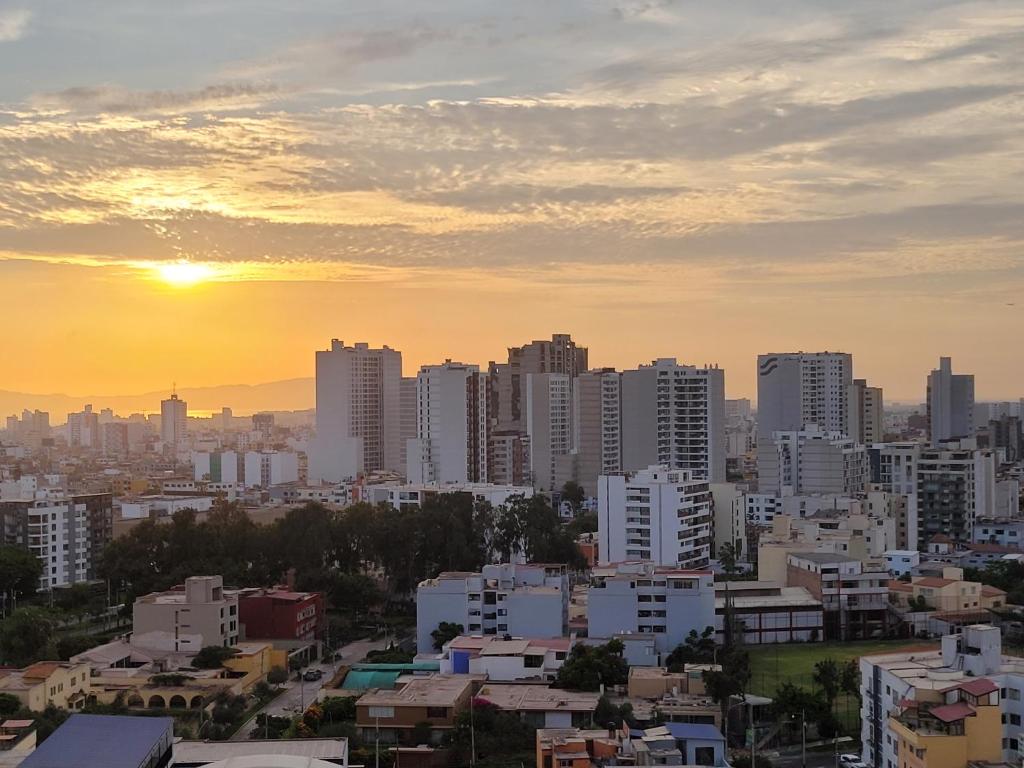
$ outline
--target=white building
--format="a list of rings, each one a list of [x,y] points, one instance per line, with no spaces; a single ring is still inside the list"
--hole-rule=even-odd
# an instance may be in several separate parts
[[[386,346],[380,349],[371,349],[366,342],[348,346],[335,338],[330,349],[316,352],[316,436],[310,445],[308,474],[311,482],[339,482],[354,478],[361,473],[388,470],[401,473],[405,471],[401,446],[401,390],[402,368],[401,353]]]
[[[868,386],[865,379],[854,379],[847,392],[848,414],[848,436],[860,444],[868,445],[884,440],[884,415],[883,390],[879,387]]]
[[[920,564],[921,554],[918,550],[887,550],[884,555],[887,570],[892,577],[899,577],[909,573]]]
[[[572,393],[573,465],[572,478],[582,486],[588,495],[596,495],[598,478],[601,474],[611,474],[622,470],[621,397],[621,374],[611,368],[601,368],[581,374],[575,380]]]
[[[757,414],[759,435],[769,436],[776,432],[801,431],[807,424],[814,424],[824,431],[849,435],[848,414],[848,389],[852,383],[852,355],[845,353],[826,352],[815,353],[771,353],[758,356],[758,385]]]
[[[707,568],[710,562],[712,513],[710,483],[683,470],[670,470],[660,466],[651,466],[644,470],[626,474],[600,476],[598,483],[599,552],[603,562],[634,560],[652,561],[658,565],[686,568]]]
[[[279,484],[297,482],[299,477],[298,462],[298,454],[290,451],[249,451],[244,454],[244,486],[251,488],[265,488]]]
[[[174,394],[169,398],[161,401],[161,439],[165,449],[175,453],[186,445],[188,428],[187,403]]]
[[[984,542],[997,544],[1008,547],[1015,547],[1019,549],[1024,549],[1024,520],[1011,520],[995,518],[977,518],[974,523],[973,536],[973,542]]]
[[[838,432],[825,432],[810,424],[804,430],[791,432],[775,432],[770,439],[761,438],[757,448],[759,492],[780,496],[822,494],[858,494],[865,490],[870,475],[866,448]]]
[[[406,477],[410,483],[453,483],[486,482],[488,478],[488,442],[489,434],[488,399],[489,389],[486,373],[481,373],[478,366],[448,361],[440,365],[422,366],[417,377],[417,436],[406,443]]]
[[[443,622],[458,624],[468,634],[526,637],[563,637],[568,629],[569,583],[566,566],[546,564],[499,564],[484,566],[480,573],[446,572],[420,583],[417,588],[417,652],[424,653],[436,651],[431,633]]]
[[[564,663],[575,639],[568,637],[546,638],[519,638],[507,639],[494,635],[462,635],[448,642],[441,651],[440,674],[474,674],[486,676],[487,680],[501,682],[530,681],[554,681],[558,671]]]
[[[929,423],[929,434],[932,446],[936,448],[941,442],[973,437],[975,433],[974,418],[974,375],[952,373],[951,358],[942,357],[938,368],[929,373],[927,384],[927,411]]]
[[[625,633],[652,634],[659,653],[666,654],[683,642],[692,629],[701,634],[706,628],[715,626],[715,595],[713,574],[709,571],[657,567],[652,563],[621,563],[613,576],[597,576],[587,592],[587,612],[588,634],[592,637],[608,638]]]
[[[622,469],[628,471],[642,469],[654,465],[689,471],[694,478],[715,482],[726,482],[725,371],[717,367],[700,368],[678,364],[675,358],[656,359],[651,365],[622,372]]]
[[[530,448],[530,467],[534,487],[543,491],[560,490],[558,470],[559,457],[569,454],[572,443],[571,404],[571,379],[567,374],[547,373],[543,374],[527,374],[524,381],[525,393],[525,419]]]
[[[937,534],[944,534],[960,544],[972,541],[975,519],[993,517],[995,510],[995,479],[996,457],[991,450],[974,448],[974,440],[948,443],[940,448],[925,448],[919,455],[916,466],[916,487],[914,519],[917,523],[917,541],[919,545],[928,541]]]
[[[511,497],[518,496],[529,498],[533,496],[534,490],[532,486],[517,486],[482,483],[444,484],[377,484],[358,486],[353,489],[355,499],[373,504],[386,503],[397,509],[410,506],[420,506],[426,500],[432,496],[461,493],[471,495],[475,501],[487,502],[496,508],[506,504]]]
[[[119,500],[120,518],[126,520],[173,516],[176,512],[187,509],[193,510],[197,512],[205,512],[211,510],[215,500],[213,496],[189,496],[151,495],[131,498],[124,498]]]
[[[196,482],[205,481],[219,483],[239,483],[239,454],[234,451],[192,451],[191,460],[193,467],[193,475]]]

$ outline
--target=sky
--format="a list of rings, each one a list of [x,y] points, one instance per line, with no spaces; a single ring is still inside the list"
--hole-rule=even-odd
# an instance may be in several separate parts
[[[918,402],[939,355],[953,356],[956,371],[975,373],[979,399],[1024,397],[1024,129],[1024,6],[1019,2],[867,1],[499,0],[139,0],[0,0],[0,280],[5,332],[0,343],[0,390],[122,394],[185,386],[263,382],[312,375],[315,351],[337,338],[400,348],[407,373],[447,358],[480,363],[503,358],[505,347],[567,331],[590,348],[591,364],[628,367],[660,357],[724,367],[729,397],[754,396],[758,352],[829,349],[854,353],[855,374],[885,388],[887,398]]]

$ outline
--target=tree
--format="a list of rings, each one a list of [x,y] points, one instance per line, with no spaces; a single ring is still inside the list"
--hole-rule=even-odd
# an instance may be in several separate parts
[[[821,689],[826,701],[827,707],[830,711],[840,691],[842,680],[840,668],[837,662],[831,658],[826,658],[816,663],[814,667],[813,680]]]
[[[0,593],[4,598],[4,613],[11,609],[18,600],[32,596],[36,590],[43,571],[43,566],[41,560],[27,550],[16,546],[0,546]]]
[[[776,716],[782,722],[792,722],[795,718],[812,716],[826,706],[819,694],[807,690],[790,682],[786,681],[779,685],[773,697],[773,709]]]
[[[279,666],[274,666],[267,672],[267,682],[272,685],[279,686],[286,682],[288,678],[287,671]]]
[[[622,656],[623,646],[620,641],[613,640],[606,644],[599,646],[588,646],[581,643],[576,644],[558,672],[554,686],[567,689],[585,691],[598,691],[602,685],[607,686],[623,684],[628,680],[628,665]]]
[[[734,543],[729,542],[722,545],[719,550],[719,562],[726,576],[733,576],[740,572],[737,562],[738,560],[738,554],[737,549]]]
[[[331,580],[328,589],[328,598],[332,606],[342,612],[353,614],[356,618],[367,613],[381,602],[382,597],[375,581],[366,575],[358,574],[336,573]]]
[[[31,606],[17,609],[0,624],[0,652],[4,663],[19,667],[24,667],[42,659],[53,658],[56,654],[54,631],[54,622],[49,613],[41,608]]]
[[[463,625],[451,622],[443,621],[431,633],[434,650],[441,651],[445,645],[463,632]]]
[[[843,664],[840,671],[840,687],[843,692],[853,696],[858,696],[860,692],[860,687],[861,677],[858,659],[850,659]]]
[[[8,718],[19,710],[22,705],[20,700],[12,694],[4,693],[0,693],[0,717]]]
[[[228,647],[210,645],[203,648],[192,658],[192,666],[197,669],[216,669],[222,667],[225,661],[238,653],[236,649]]]
[[[565,530],[574,540],[579,538],[583,534],[590,533],[598,531],[599,526],[598,517],[596,512],[586,511],[581,511],[565,526]]]
[[[569,503],[573,511],[574,515],[578,514],[586,497],[585,491],[581,485],[573,480],[568,480],[563,486],[561,492],[561,499]]]
[[[682,671],[686,664],[713,663],[716,654],[715,629],[709,625],[699,636],[696,630],[692,630],[682,643],[677,646],[669,655],[666,661],[669,671],[676,672]]]
[[[715,702],[719,703],[722,715],[722,721],[726,721],[729,701],[734,696],[744,694],[751,678],[749,654],[735,646],[723,648],[719,655],[720,670],[711,670],[703,672],[703,678],[707,692]]]

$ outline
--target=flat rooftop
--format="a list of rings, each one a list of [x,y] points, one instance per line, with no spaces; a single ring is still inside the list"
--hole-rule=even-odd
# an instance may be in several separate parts
[[[477,698],[487,700],[501,709],[513,711],[567,711],[592,712],[597,705],[600,695],[595,692],[579,692],[534,685],[496,684],[487,684],[477,693]]]
[[[461,698],[467,694],[474,683],[483,679],[482,676],[468,675],[432,675],[412,679],[398,690],[372,691],[363,695],[356,703],[360,706],[428,706],[449,707],[454,706]]]

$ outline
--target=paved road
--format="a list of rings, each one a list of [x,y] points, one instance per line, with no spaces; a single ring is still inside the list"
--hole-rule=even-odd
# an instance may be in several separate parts
[[[255,714],[231,737],[231,741],[243,741],[250,739],[250,732],[255,725],[255,718],[261,714],[290,717],[300,713],[313,701],[317,699],[323,687],[333,675],[337,667],[330,662],[312,664],[303,670],[314,668],[320,669],[324,674],[320,680],[308,682],[291,679],[282,686],[285,690]],[[381,639],[376,641],[366,640],[357,641],[341,647],[342,658],[338,664],[360,662],[368,651],[385,649],[388,640]]]
[[[802,768],[803,764],[800,749],[788,747],[778,752],[769,751],[765,753],[772,761],[776,768]],[[829,749],[823,750],[819,749],[815,750],[809,749],[806,754],[806,768],[836,768],[836,756],[833,750]],[[840,752],[844,753],[851,752],[859,753],[859,745],[840,744]]]

